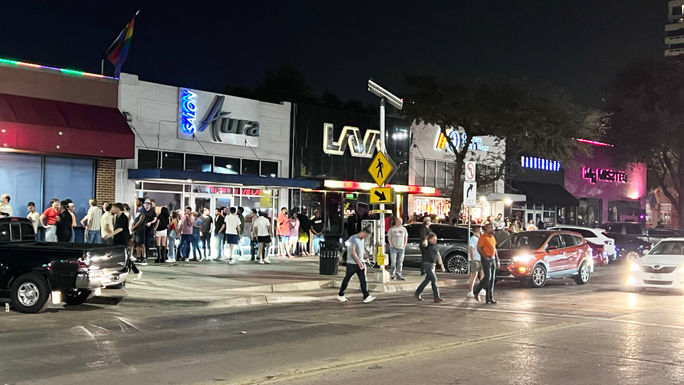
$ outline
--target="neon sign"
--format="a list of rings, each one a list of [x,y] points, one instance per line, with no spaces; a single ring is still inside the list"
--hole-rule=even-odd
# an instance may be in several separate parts
[[[188,89],[182,88],[180,96],[181,123],[181,129],[183,133],[191,135],[195,133],[196,126],[197,104],[197,94]]]
[[[598,181],[620,183],[627,183],[627,176],[626,172],[622,171],[615,170],[609,169],[601,169],[586,167],[582,167],[582,177],[587,180],[588,180],[593,184]]]
[[[561,162],[542,158],[531,157],[521,156],[521,167],[525,168],[529,168],[550,171],[559,171],[561,167]]]
[[[334,141],[334,125],[330,123],[324,123],[324,129],[323,152],[332,155],[344,155],[348,146],[352,157],[371,158],[375,152],[375,148],[380,149],[380,131],[368,129],[365,133],[362,142],[360,138],[360,130],[358,127],[344,126],[338,140]]]
[[[452,153],[451,147],[447,145],[447,137],[452,141],[456,149],[460,152],[465,144],[467,137],[466,133],[451,129],[448,128],[446,137],[440,130],[438,133],[435,144],[435,149],[440,150],[448,149]],[[471,150],[487,152],[489,150],[489,146],[483,144],[481,137],[477,136],[472,138],[469,148]]]
[[[228,118],[230,112],[222,112],[223,104],[225,100],[225,96],[221,95],[217,95],[214,100],[206,116],[202,121],[198,130],[199,132],[203,132],[209,124],[212,128],[212,139],[218,143],[223,142],[221,133],[244,135],[254,137],[259,137],[259,123],[255,121],[251,121]]]

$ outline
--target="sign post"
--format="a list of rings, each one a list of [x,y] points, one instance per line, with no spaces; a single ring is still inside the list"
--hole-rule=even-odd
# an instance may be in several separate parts
[[[470,161],[466,161],[464,165],[464,191],[463,196],[464,208],[466,209],[468,233],[468,254],[467,258],[468,262],[468,272],[470,275],[470,249],[471,227],[471,207],[475,206],[477,202],[476,198],[477,194],[476,177],[476,162]]]

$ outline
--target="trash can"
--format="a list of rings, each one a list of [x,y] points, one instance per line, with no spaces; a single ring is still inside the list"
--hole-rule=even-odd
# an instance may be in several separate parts
[[[338,271],[339,261],[339,248],[337,245],[333,245],[327,244],[324,241],[321,247],[320,251],[319,264],[319,275],[337,275]]]

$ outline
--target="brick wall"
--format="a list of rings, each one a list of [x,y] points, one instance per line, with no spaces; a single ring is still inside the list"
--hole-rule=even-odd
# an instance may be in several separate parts
[[[105,201],[111,202],[115,202],[115,181],[116,161],[112,159],[98,159],[96,162],[96,199],[99,205],[100,204]]]

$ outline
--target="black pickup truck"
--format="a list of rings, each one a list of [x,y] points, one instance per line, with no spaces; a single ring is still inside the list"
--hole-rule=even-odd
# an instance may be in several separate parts
[[[129,270],[128,256],[124,247],[94,244],[37,242],[31,221],[24,218],[10,217],[0,219],[0,298],[8,299],[13,307],[20,312],[35,313],[43,311],[47,307],[50,298],[54,304],[63,302],[69,305],[81,304],[98,288],[121,286],[125,283]]]

